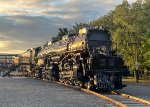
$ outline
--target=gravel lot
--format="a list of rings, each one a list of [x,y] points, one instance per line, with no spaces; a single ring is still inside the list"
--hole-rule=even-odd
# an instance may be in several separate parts
[[[38,80],[30,78],[11,78],[5,77],[7,78],[0,78],[0,107],[110,107],[114,106],[108,103],[109,102],[104,101],[93,95],[88,94],[77,90],[53,83],[48,82],[40,80]]]

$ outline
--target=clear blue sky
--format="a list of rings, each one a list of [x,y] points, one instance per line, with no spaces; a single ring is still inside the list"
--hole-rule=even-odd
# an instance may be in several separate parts
[[[53,36],[57,34],[57,29],[60,27],[71,27],[74,23],[87,22],[88,22],[101,16],[105,14],[109,11],[115,8],[116,5],[120,4],[123,0],[0,0],[0,53],[19,53],[24,51],[30,48],[39,46],[43,44],[47,41],[50,41],[51,36]],[[131,3],[137,0],[127,0]]]

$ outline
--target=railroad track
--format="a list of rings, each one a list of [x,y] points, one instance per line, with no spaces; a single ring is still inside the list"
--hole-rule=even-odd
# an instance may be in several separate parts
[[[136,107],[134,106],[141,107],[150,107],[150,101],[149,101],[139,98],[129,95],[115,91],[113,91],[112,90],[111,95],[106,95],[110,98],[115,99],[115,100],[120,102],[125,105],[127,105],[123,107],[134,107],[132,106]]]
[[[124,107],[150,107],[150,102],[136,97],[129,95],[118,92],[112,91],[110,94],[104,95],[116,101],[121,103],[122,104],[117,106]]]
[[[114,104],[115,106],[120,107],[150,107],[150,101],[148,101],[135,97],[125,94],[113,91],[110,93],[99,93],[95,92],[85,89],[80,89],[83,91],[97,96],[98,97],[103,99],[109,102]]]
[[[139,98],[133,96],[118,92],[114,91],[113,91],[109,93],[102,93],[91,91],[87,89],[81,88],[74,86],[66,84],[59,82],[49,81],[55,83],[69,87],[82,91],[88,93],[92,94],[113,104],[115,105],[113,106],[120,107],[150,107],[150,101],[149,101]]]

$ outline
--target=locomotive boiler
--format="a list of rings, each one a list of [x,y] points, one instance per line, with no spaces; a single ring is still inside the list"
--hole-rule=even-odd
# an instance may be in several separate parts
[[[129,72],[127,68],[124,64],[123,58],[119,55],[116,54],[112,49],[111,37],[107,29],[103,28],[97,28],[87,27],[89,28],[84,28],[80,30],[77,34],[72,34],[64,35],[61,40],[59,40],[55,42],[50,42],[46,45],[44,45],[40,51],[38,53],[36,57],[37,58],[37,63],[39,62],[38,61],[43,60],[43,63],[37,65],[39,65],[44,67],[48,67],[50,72],[55,73],[55,72],[59,72],[58,80],[69,84],[78,85],[82,87],[85,87],[92,90],[95,89],[110,90],[123,88],[125,85],[122,84],[122,78],[123,76],[128,74]],[[47,75],[47,73],[43,73],[44,77]],[[47,72],[48,70],[44,71],[43,69],[43,72]]]

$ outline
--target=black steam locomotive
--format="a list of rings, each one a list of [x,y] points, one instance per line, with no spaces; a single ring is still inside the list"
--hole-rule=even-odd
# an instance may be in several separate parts
[[[28,56],[30,59],[30,71],[36,76],[40,78],[54,80],[63,82],[68,84],[77,85],[83,87],[85,87],[92,90],[95,89],[110,90],[123,88],[125,85],[122,84],[122,76],[127,75],[129,72],[127,68],[124,64],[124,62],[121,56],[117,55],[111,48],[111,38],[107,29],[103,28],[92,28],[88,27],[90,28],[84,28],[80,30],[78,34],[74,34],[64,35],[61,40],[51,43],[53,42],[48,42],[48,43],[40,47],[33,49],[28,50],[29,55]]]

